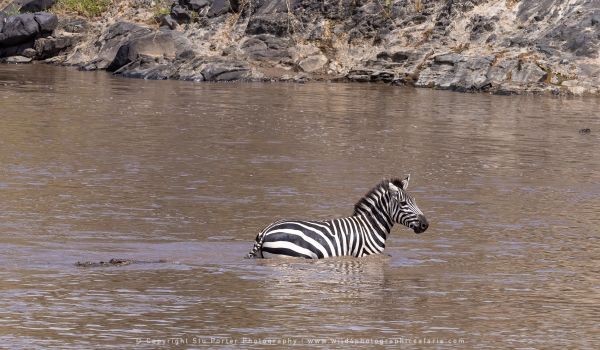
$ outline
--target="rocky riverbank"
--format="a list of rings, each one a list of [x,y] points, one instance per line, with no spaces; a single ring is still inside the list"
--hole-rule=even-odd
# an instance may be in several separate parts
[[[0,16],[0,56],[7,62],[39,61],[77,66],[85,70],[106,70],[122,76],[150,79],[178,79],[198,81],[263,80],[289,81],[342,80],[384,83],[465,91],[478,91],[502,94],[537,93],[566,94],[598,94],[600,90],[600,2],[585,0],[499,0],[380,0],[195,0],[163,1],[150,0],[114,1],[100,17],[91,19],[63,13],[52,14],[53,0],[17,0],[8,5]]]

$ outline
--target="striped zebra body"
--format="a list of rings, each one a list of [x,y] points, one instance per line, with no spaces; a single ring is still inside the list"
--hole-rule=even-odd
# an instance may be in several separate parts
[[[400,223],[412,229],[417,233],[425,231],[429,223],[414,202],[413,198],[408,195],[405,190],[408,184],[409,176],[403,180],[396,179],[383,181],[362,198],[355,206],[354,214],[349,217],[323,221],[291,220],[281,220],[270,225],[257,235],[255,245],[247,256],[248,258],[295,257],[311,258],[315,259],[339,256],[349,256],[360,257],[383,252],[386,240],[390,233],[394,223]]]

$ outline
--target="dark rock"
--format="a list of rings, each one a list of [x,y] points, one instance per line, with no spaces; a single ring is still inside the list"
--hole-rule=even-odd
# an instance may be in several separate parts
[[[259,0],[256,2],[255,15],[262,15],[280,13],[288,13],[288,4],[287,0]]]
[[[516,67],[512,72],[511,78],[512,82],[524,84],[538,83],[539,82],[545,81],[548,73],[533,62],[519,62]]]
[[[526,47],[531,46],[532,43],[531,40],[525,37],[521,36],[516,36],[518,37],[513,37],[508,39],[508,46],[511,47]]]
[[[288,18],[287,14],[277,13],[278,14],[266,15],[260,15],[251,17],[249,21],[248,25],[246,29],[246,34],[252,35],[267,34],[271,34],[277,36],[284,36],[288,34]]]
[[[587,32],[581,32],[576,34],[569,40],[565,43],[564,47],[568,50],[572,52],[577,56],[583,56],[591,58],[598,58],[598,34],[595,34]]]
[[[422,87],[434,87],[459,91],[479,91],[487,87],[490,83],[487,74],[495,58],[493,56],[473,57],[466,57],[462,55],[451,53],[436,56],[429,66],[420,72],[416,85]]]
[[[441,32],[445,32],[454,18],[462,15],[466,12],[471,11],[475,6],[483,4],[490,0],[446,0],[445,4],[440,10],[436,18],[434,27],[437,31]]]
[[[245,8],[243,8],[246,3],[245,0],[230,0],[230,3],[231,11],[238,13],[244,9]]]
[[[536,45],[556,47],[579,56],[591,58],[597,58],[599,53],[599,45],[600,29],[598,25],[600,17],[598,12],[599,8],[595,5],[580,2],[573,4],[572,8],[558,9],[558,4],[554,1],[547,0],[543,1],[525,0],[521,0],[517,17],[522,22],[527,22],[529,18],[538,16],[544,19],[543,22],[548,22],[552,24],[547,30],[539,32],[533,40]]]
[[[25,50],[33,47],[33,42],[37,37],[51,33],[56,27],[58,23],[58,17],[54,14],[43,12],[39,12],[34,14],[28,13],[8,17],[4,16],[1,17],[2,26],[0,34],[0,57],[18,55],[22,55]]]
[[[170,15],[163,14],[158,17],[159,26],[162,27],[167,27],[172,30],[176,29],[178,25],[177,21]]]
[[[209,10],[207,14],[208,17],[215,17],[220,16],[231,11],[232,10],[230,0],[213,0],[213,1]]]
[[[36,40],[34,46],[36,53],[37,59],[44,59],[55,56],[66,49],[70,47],[73,43],[73,37],[61,37],[53,38],[55,37],[40,38]]]
[[[182,2],[185,2],[185,5],[190,10],[198,12],[200,10],[210,5],[210,1],[208,0],[190,0],[188,1],[180,1],[180,5],[184,5]]]
[[[503,59],[505,60],[500,60],[490,67],[487,73],[487,80],[497,85],[501,84],[501,83],[512,79],[512,71],[518,68],[518,61],[515,59]]]
[[[501,86],[496,89],[493,93],[496,95],[506,96],[519,95],[519,90],[517,86],[509,85],[511,86]]]
[[[352,70],[347,73],[346,78],[352,81],[361,82],[368,82],[373,81],[371,77],[375,75],[377,71],[360,69],[356,70]]]
[[[40,32],[39,26],[35,19],[34,14],[29,13],[16,16],[12,16],[7,18],[2,31],[0,34],[0,46],[11,46],[23,43],[28,41],[32,41]]]
[[[33,58],[35,57],[37,53],[35,49],[31,48],[28,48],[24,50],[23,49],[22,56],[29,58]]]
[[[27,42],[15,45],[9,46],[4,46],[0,45],[0,57],[21,56],[23,56],[25,51],[32,48],[34,43],[33,41],[27,41]]]
[[[543,53],[547,56],[556,56],[560,54],[560,51],[547,45],[539,44],[541,45],[537,45],[538,52],[539,51]]]
[[[55,2],[54,0],[29,0],[27,1],[23,1],[19,11],[22,13],[32,13],[46,10],[53,6]]]
[[[79,67],[78,69],[81,71],[94,71],[99,69],[97,65],[94,63],[90,63]]]
[[[434,57],[434,62],[441,64],[455,65],[456,64],[460,62],[464,61],[464,56],[454,53],[449,53],[447,54],[442,54]]]
[[[52,33],[58,24],[58,18],[56,14],[45,12],[38,12],[40,13],[35,13],[34,17],[35,21],[39,24],[41,34],[42,33]]]
[[[201,72],[201,73],[206,81],[227,81],[244,80],[250,78],[250,71],[248,67],[242,63],[228,62],[213,62],[205,65]]]
[[[117,37],[143,34],[148,33],[152,30],[142,27],[140,25],[129,22],[120,21],[108,27],[102,39],[107,41]]]
[[[589,134],[591,133],[591,129],[589,128],[583,128],[579,130],[579,133],[582,134]]]
[[[494,43],[497,39],[497,35],[495,34],[491,34],[486,40],[486,44]]]
[[[397,62],[395,63],[403,62],[409,59],[410,53],[406,52],[396,52],[392,53],[386,52],[385,51],[380,53],[376,56],[378,60],[384,60],[388,61]]]
[[[95,44],[99,49],[98,53],[92,65],[86,64],[89,68],[96,67],[93,69],[106,69],[115,59],[115,57],[119,49],[131,39],[141,37],[152,32],[150,29],[130,22],[117,22],[106,29],[102,34]]]
[[[379,71],[374,73],[371,75],[371,81],[380,81],[388,83],[390,83],[395,80],[395,75],[393,72],[383,71]]]
[[[266,43],[258,38],[250,38],[245,41],[242,44],[240,48],[247,53],[251,55],[257,52],[260,52],[268,50],[268,47]]]
[[[537,0],[520,0],[519,5],[517,13],[517,17],[520,21],[525,22],[531,18],[538,17],[545,18],[552,17],[553,5],[554,0],[545,0],[541,1]]]
[[[176,74],[176,68],[171,64],[158,64],[153,60],[148,60],[142,59],[131,64],[114,73],[123,77],[132,78],[151,80],[165,80],[170,78]]]
[[[279,62],[288,61],[291,59],[288,49],[290,43],[289,39],[266,34],[261,34],[250,38],[243,42],[240,47],[243,52],[245,52],[248,57],[257,60],[275,60]]]
[[[496,17],[491,17],[493,18],[485,17],[480,15],[476,15],[471,19],[471,23],[469,25],[471,29],[470,36],[470,40],[477,40],[486,34],[494,30],[495,28],[495,22],[499,19]]]
[[[421,14],[420,14],[413,16],[410,20],[410,22],[416,25],[421,24],[427,21],[428,19],[428,17]]]
[[[179,52],[189,49],[189,42],[185,39],[181,33],[173,31],[162,31],[155,33],[150,33],[146,35],[132,38],[119,48],[113,60],[106,69],[112,72],[116,71],[124,66],[137,60],[143,57],[160,58],[170,60],[174,60]]]
[[[177,54],[176,59],[181,60],[190,60],[195,58],[196,57],[196,53],[195,51],[191,49],[186,49],[188,50],[183,50],[183,51]]]
[[[172,7],[170,16],[178,22],[181,23],[185,23],[190,22],[192,18],[191,14],[188,9],[187,9],[180,5],[176,5]]]

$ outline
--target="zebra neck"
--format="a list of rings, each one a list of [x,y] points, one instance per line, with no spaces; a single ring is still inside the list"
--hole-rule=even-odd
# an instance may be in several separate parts
[[[388,219],[385,214],[381,214],[381,212],[365,211],[354,215],[361,217],[365,223],[365,228],[368,232],[372,232],[380,236],[385,240],[390,233],[393,226],[393,221],[389,220]]]

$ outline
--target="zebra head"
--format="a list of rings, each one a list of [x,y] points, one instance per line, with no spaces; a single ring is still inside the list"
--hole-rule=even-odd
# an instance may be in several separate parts
[[[410,175],[401,180],[395,178],[389,182],[389,187],[388,192],[390,195],[390,215],[395,222],[403,225],[411,229],[417,234],[426,231],[429,225],[426,218],[418,207],[413,197],[408,194],[406,190],[408,186]]]

